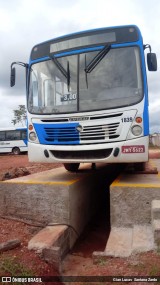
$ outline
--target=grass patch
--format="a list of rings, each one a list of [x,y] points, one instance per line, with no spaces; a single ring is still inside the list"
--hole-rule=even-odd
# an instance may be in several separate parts
[[[34,276],[34,272],[33,271],[22,264],[14,257],[9,256],[5,257],[1,256],[0,259],[0,275],[3,276],[11,276],[9,277],[15,276],[13,277],[19,276],[21,277]],[[23,282],[14,282],[15,285],[26,284]],[[5,285],[7,283],[1,283]]]
[[[96,262],[97,265],[100,266],[104,266],[108,263],[108,259],[107,261],[106,259],[102,257],[101,259],[101,257],[99,258],[98,259]]]
[[[159,275],[160,270],[159,266],[158,268],[157,265],[153,265],[149,273],[149,276],[155,276]]]

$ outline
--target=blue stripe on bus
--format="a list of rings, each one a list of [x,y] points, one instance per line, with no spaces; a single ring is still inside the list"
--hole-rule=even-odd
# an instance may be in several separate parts
[[[58,58],[61,57],[69,55],[80,54],[86,52],[94,51],[98,51],[104,48],[104,45],[99,45],[101,46],[92,47],[84,48],[73,50],[62,52],[60,52],[54,55],[54,57]],[[30,65],[34,63],[37,63],[42,62],[46,60],[49,60],[50,58],[50,56],[46,56],[41,58],[40,58],[30,61],[29,65],[30,63]]]
[[[143,124],[144,136],[148,136],[149,134],[149,119],[148,108],[148,104],[147,95],[145,95],[144,107],[143,114]]]
[[[49,145],[75,145],[80,144],[79,132],[76,129],[79,124],[80,123],[72,123],[52,124],[39,124],[35,123],[33,124],[39,140],[40,144]]]
[[[149,118],[148,101],[148,87],[147,82],[146,67],[144,53],[143,45],[141,43],[140,48],[141,58],[142,74],[143,83],[144,93],[144,100],[143,117],[143,124],[144,136],[148,136],[149,134]]]
[[[25,138],[23,141],[26,146],[27,146],[28,142],[27,138],[26,140]]]

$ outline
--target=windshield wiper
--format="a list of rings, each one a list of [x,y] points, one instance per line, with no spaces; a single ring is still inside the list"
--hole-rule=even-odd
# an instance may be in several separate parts
[[[85,72],[85,76],[87,89],[88,89],[88,81],[87,72]],[[86,55],[85,53],[85,71],[87,67]]]
[[[70,85],[70,74],[69,61],[67,63],[67,81],[68,91],[69,93]]]
[[[53,57],[49,56],[50,59],[54,62],[57,67],[67,80],[68,91],[69,91],[70,83],[70,75],[69,62],[67,62],[67,71],[66,71],[59,61],[58,61],[56,57],[52,56]]]
[[[110,50],[111,49],[111,45],[106,45],[91,61],[85,68],[85,72],[88,73],[90,73],[98,64],[105,56]]]

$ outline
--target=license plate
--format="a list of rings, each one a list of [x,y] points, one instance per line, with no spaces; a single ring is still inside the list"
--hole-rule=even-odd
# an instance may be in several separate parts
[[[145,151],[145,146],[143,145],[134,145],[132,146],[122,146],[122,153],[128,154],[131,153],[144,153]]]

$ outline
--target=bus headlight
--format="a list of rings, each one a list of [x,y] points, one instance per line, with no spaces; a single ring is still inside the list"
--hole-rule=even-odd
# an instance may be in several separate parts
[[[30,132],[29,134],[29,138],[31,141],[35,141],[37,138],[37,136],[35,132]]]
[[[134,125],[136,126],[133,126],[131,130],[133,135],[136,136],[138,136],[142,134],[142,127],[138,125]]]

